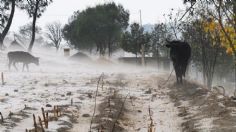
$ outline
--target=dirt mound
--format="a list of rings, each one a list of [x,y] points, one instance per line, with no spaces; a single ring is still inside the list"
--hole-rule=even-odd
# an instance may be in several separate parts
[[[87,54],[80,52],[77,53],[73,55],[68,59],[76,61],[82,61],[80,60],[85,61],[92,61],[92,60]]]
[[[185,120],[182,124],[183,131],[203,131],[207,130],[219,132],[217,131],[236,131],[235,127],[236,123],[236,119],[234,113],[236,105],[236,102],[229,98],[220,94],[205,88],[202,86],[196,83],[191,82],[187,82],[183,85],[180,85],[173,83],[168,86],[170,89],[169,95],[172,100],[175,104],[175,105],[178,109],[179,113],[178,116],[183,118]]]
[[[95,61],[98,65],[99,64],[106,65],[113,64],[113,62],[111,60],[104,57],[101,57],[99,58]]]

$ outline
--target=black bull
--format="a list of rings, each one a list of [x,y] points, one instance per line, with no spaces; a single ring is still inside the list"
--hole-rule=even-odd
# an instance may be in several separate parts
[[[170,56],[173,63],[174,68],[176,75],[177,83],[182,83],[182,78],[185,77],[185,73],[187,68],[187,66],[189,62],[191,54],[191,48],[189,44],[185,42],[177,41],[168,41],[167,40],[168,44],[166,44],[166,47],[170,48]]]

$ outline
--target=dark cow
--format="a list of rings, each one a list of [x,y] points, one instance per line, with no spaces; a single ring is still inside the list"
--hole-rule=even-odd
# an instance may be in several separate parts
[[[166,47],[170,48],[170,56],[173,63],[174,68],[176,75],[177,83],[181,83],[182,85],[182,77],[186,77],[185,76],[186,69],[190,59],[191,53],[191,49],[190,45],[186,42],[176,41],[168,41],[167,39],[167,42]]]
[[[18,63],[23,63],[23,67],[22,71],[24,71],[24,69],[25,65],[27,69],[29,72],[28,64],[33,63],[37,65],[39,65],[39,58],[37,57],[32,56],[30,53],[21,51],[15,51],[11,52],[8,52],[7,57],[8,55],[9,62],[8,66],[10,71],[11,64],[13,64],[13,66],[14,66],[16,70],[18,70],[15,64]]]

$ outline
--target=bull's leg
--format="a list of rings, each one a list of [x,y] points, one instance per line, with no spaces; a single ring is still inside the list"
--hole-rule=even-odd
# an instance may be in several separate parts
[[[183,84],[182,76],[180,76],[180,84]]]
[[[185,78],[186,71],[187,65],[188,64],[184,63],[181,68],[182,68],[181,72],[182,71],[181,75],[181,79],[182,85]]]
[[[182,77],[182,67],[181,66],[177,67],[179,68],[178,71],[179,84],[183,84]]]
[[[177,84],[179,81],[177,71],[175,69],[176,78]]]
[[[179,65],[179,83],[182,84],[183,84],[182,80],[183,74],[183,66],[181,65]]]
[[[178,66],[176,66],[176,75],[178,79],[177,78],[177,83],[180,84],[181,82],[180,78],[181,80],[180,75],[180,67]]]
[[[15,64],[17,63],[15,62],[13,62],[13,65],[17,71],[18,71],[18,70]]]
[[[177,84],[181,83],[180,82],[178,75],[177,78]]]
[[[177,64],[173,62],[174,70],[175,70],[176,78],[177,83],[179,83],[179,71],[177,70],[179,70],[177,65],[175,65]]]
[[[182,68],[183,76],[185,77],[186,72],[188,63],[186,62],[184,62]]]

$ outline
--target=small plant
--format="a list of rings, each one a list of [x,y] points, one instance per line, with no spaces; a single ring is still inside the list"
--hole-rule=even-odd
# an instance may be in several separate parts
[[[1,119],[1,123],[5,122],[4,121],[4,119],[2,113],[0,112]]]
[[[1,77],[2,85],[5,85],[4,76],[3,72],[1,72]]]
[[[33,121],[35,132],[37,132],[37,127],[35,115],[33,113]]]
[[[47,112],[45,117],[45,113],[44,108],[41,108],[43,117],[43,121],[45,125],[45,128],[48,128],[48,112]]]
[[[42,130],[42,132],[45,132],[43,126],[42,121],[39,115],[38,117],[40,126]]]
[[[149,110],[148,108],[150,120],[151,121],[149,125],[148,126],[148,132],[155,132],[155,126],[152,118],[152,114],[150,106],[149,105]]]
[[[97,83],[97,87],[95,95],[95,103],[94,101],[95,105],[94,103],[94,109],[91,121],[90,123],[90,127],[89,132],[91,132],[93,121],[95,115],[97,103],[96,99],[97,100],[98,91],[99,85],[101,82],[102,80],[103,82],[104,73],[102,73],[99,77]],[[102,87],[103,89],[103,85],[102,83]]]

